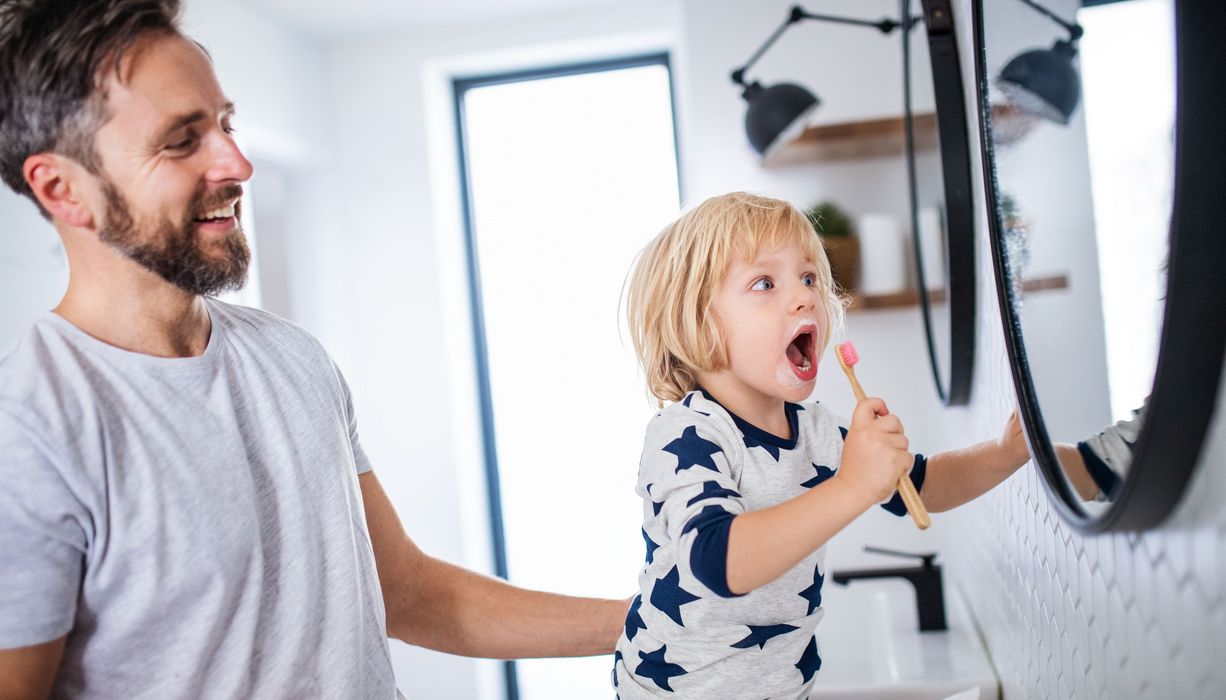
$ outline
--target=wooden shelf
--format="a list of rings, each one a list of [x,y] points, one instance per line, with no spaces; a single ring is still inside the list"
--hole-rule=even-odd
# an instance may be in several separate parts
[[[903,154],[906,144],[904,119],[900,116],[878,119],[810,126],[795,139],[768,152],[761,162],[764,168],[773,168],[808,163],[875,158]],[[1012,105],[993,106],[993,130],[995,145],[1001,146],[1009,145],[1023,138],[1035,124],[1038,118],[1024,116]],[[928,112],[913,115],[916,152],[935,150],[939,142],[935,113]]]
[[[914,289],[888,294],[868,295],[852,294],[849,312],[911,307],[919,305],[919,295]],[[1068,275],[1056,275],[1025,280],[1022,289],[1027,292],[1035,292],[1068,288]],[[940,303],[945,301],[945,289],[938,289],[929,291],[928,298],[930,303]]]

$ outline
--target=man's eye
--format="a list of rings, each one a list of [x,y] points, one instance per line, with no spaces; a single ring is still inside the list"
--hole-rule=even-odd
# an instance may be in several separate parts
[[[774,286],[772,281],[768,278],[763,277],[755,281],[751,287],[751,290],[758,291],[765,291],[773,288]]]
[[[195,137],[188,137],[172,143],[170,143],[165,147],[169,150],[186,150],[193,146],[195,142]]]

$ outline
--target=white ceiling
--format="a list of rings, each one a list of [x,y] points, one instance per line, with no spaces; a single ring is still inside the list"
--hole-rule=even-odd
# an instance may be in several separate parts
[[[382,33],[393,30],[515,19],[529,16],[585,10],[618,4],[620,0],[340,0],[252,0],[252,4],[260,6],[275,18],[281,19],[300,30],[325,40],[344,39],[371,33]]]

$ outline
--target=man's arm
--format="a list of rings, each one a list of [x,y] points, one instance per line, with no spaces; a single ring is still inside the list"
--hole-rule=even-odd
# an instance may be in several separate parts
[[[1030,459],[1018,415],[1015,410],[1010,417],[1000,437],[961,449],[934,455],[928,458],[926,477],[919,495],[930,512],[943,512],[971,501],[999,484]]]
[[[386,608],[388,635],[408,643],[452,654],[500,659],[567,656],[582,656],[611,653],[624,624],[629,601],[571,597],[521,589],[494,578],[477,574],[426,555],[407,536],[393,507],[373,472],[359,475],[367,521]]]
[[[49,697],[56,674],[60,665],[66,637],[61,637],[52,641],[37,645],[18,648],[0,650],[0,700],[44,700]]]

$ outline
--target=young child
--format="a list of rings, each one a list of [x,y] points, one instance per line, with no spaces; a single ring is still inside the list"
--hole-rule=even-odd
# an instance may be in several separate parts
[[[875,502],[899,516],[907,512],[895,490],[898,479],[908,473],[929,509],[937,512],[970,500],[1003,480],[1029,457],[1014,419],[1000,439],[928,459],[910,453],[901,423],[877,397],[858,403],[848,430],[818,402],[803,403],[812,392],[820,359],[843,315],[844,302],[832,284],[829,263],[811,225],[797,209],[784,202],[741,192],[709,199],[663,230],[637,261],[628,292],[629,328],[652,393],[664,409],[648,424],[636,490],[643,499],[646,562],[615,653],[614,683],[620,700],[655,697],[770,699],[806,698],[821,661],[813,631],[821,617],[824,544]]]

